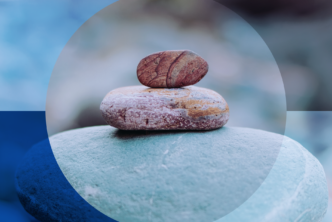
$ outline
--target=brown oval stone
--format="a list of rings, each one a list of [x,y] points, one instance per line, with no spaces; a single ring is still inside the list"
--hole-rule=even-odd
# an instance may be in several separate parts
[[[192,86],[181,88],[175,88],[171,89],[163,88],[148,88],[144,86],[130,86],[116,89],[108,93],[103,100],[100,107],[103,117],[109,125],[124,130],[209,130],[219,128],[226,124],[229,118],[229,109],[227,104],[223,97],[214,91],[208,89]]]
[[[137,75],[140,82],[144,85],[149,87],[158,88],[175,88],[192,85],[197,83],[205,76],[208,71],[208,65],[206,61],[202,58],[193,52],[188,50],[180,50],[176,51],[170,51],[158,52],[150,55],[142,59],[138,65],[137,70]]]

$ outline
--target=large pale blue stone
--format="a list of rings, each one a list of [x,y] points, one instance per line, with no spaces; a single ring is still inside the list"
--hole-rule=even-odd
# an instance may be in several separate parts
[[[222,222],[251,221],[319,221],[325,213],[327,206],[327,187],[324,172],[319,162],[298,143],[284,136],[259,130],[227,127],[207,132],[135,132],[120,131],[108,126],[100,126],[69,131],[52,136],[50,140],[54,154],[63,173],[78,193],[94,207],[117,221],[191,221],[218,221]]]

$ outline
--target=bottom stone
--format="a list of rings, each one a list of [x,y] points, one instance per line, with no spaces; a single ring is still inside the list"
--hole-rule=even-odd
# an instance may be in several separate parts
[[[66,177],[80,195],[98,210],[120,222],[143,221],[187,221],[250,222],[319,221],[323,218],[327,208],[328,196],[326,180],[322,166],[308,151],[295,141],[277,134],[251,129],[225,127],[217,130],[200,132],[186,131],[161,132],[151,131],[123,131],[107,126],[98,126],[68,131],[52,136],[50,140],[54,154]],[[43,142],[32,148],[19,168],[16,175],[18,193],[21,201],[26,210],[41,221],[106,221],[102,214],[97,214],[94,208],[87,208],[87,204],[64,179],[54,159],[47,142]]]

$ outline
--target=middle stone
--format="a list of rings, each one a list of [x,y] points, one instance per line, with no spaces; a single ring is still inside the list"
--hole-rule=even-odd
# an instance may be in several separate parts
[[[116,89],[108,93],[103,100],[100,107],[103,117],[109,125],[124,130],[209,130],[219,128],[226,124],[229,118],[229,109],[227,104],[223,97],[214,91],[204,88],[192,86],[181,88],[148,88],[144,86],[130,86]]]

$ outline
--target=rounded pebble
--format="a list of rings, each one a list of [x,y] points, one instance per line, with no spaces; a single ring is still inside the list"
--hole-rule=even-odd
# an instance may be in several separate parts
[[[192,85],[198,82],[205,76],[208,71],[208,65],[206,61],[202,58],[193,52],[188,50],[174,50],[172,51],[168,51],[158,52],[150,55],[142,59],[138,65],[137,70],[137,75],[139,80],[143,85],[156,88],[174,88]]]
[[[181,88],[166,89],[154,88],[148,88],[144,86],[132,86],[115,89],[107,94],[100,105],[100,109],[103,117],[108,124],[122,130],[209,130],[219,128],[226,124],[229,118],[229,108],[224,98],[214,91],[208,89],[192,86]]]
[[[107,126],[99,126],[68,131],[52,136],[50,140],[54,154],[63,173],[79,194],[94,207],[115,220],[123,222],[127,221],[144,222],[148,221],[161,222],[209,222],[216,221],[225,222],[244,221],[249,222],[320,221],[326,212],[328,197],[327,185],[324,171],[319,161],[297,142],[281,135],[247,128],[225,127],[212,131],[123,131]]]

